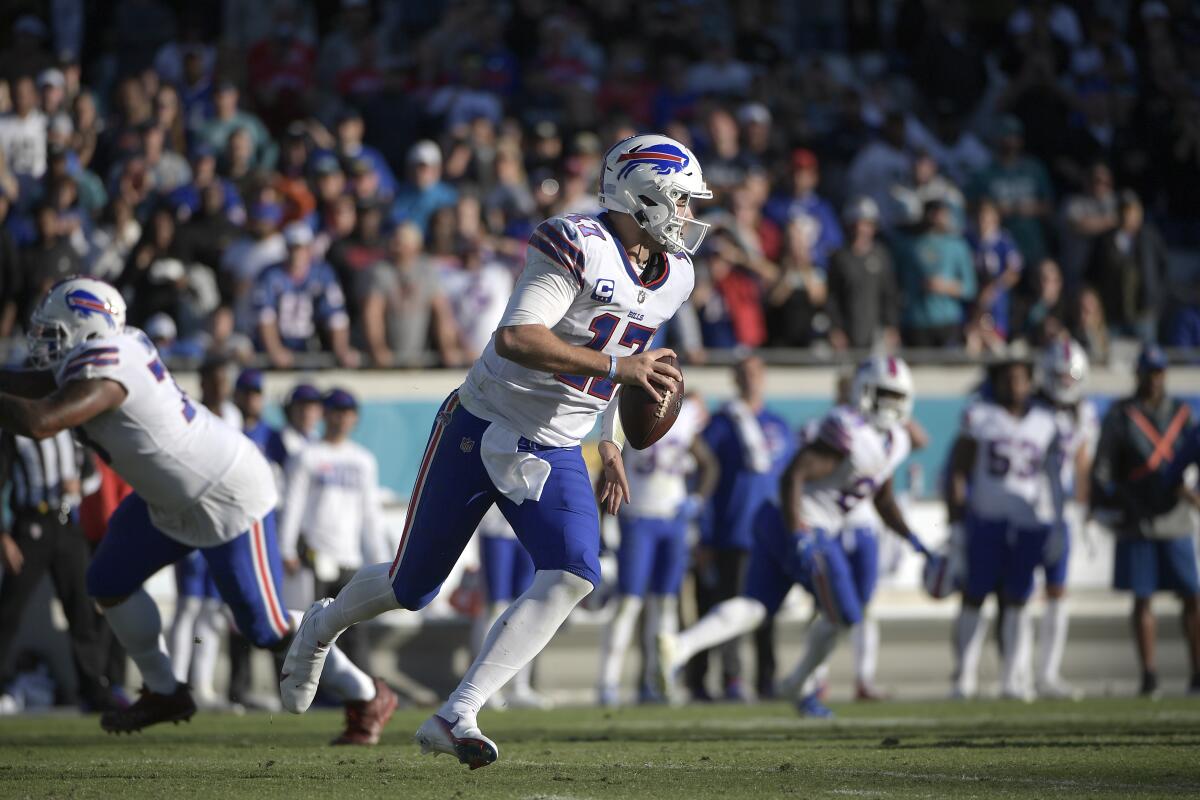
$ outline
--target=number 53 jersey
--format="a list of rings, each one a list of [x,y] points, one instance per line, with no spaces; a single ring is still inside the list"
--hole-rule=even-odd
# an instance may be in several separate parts
[[[147,502],[153,523],[168,536],[191,546],[211,547],[234,539],[264,517],[276,504],[277,495],[270,467],[251,440],[182,392],[162,363],[155,348],[142,331],[128,327],[118,335],[84,342],[71,350],[56,368],[55,379],[60,386],[76,380],[107,379],[122,385],[127,395],[120,405],[91,419],[82,426],[83,439]]]
[[[968,407],[963,417],[962,434],[976,442],[975,461],[970,481],[967,508],[973,516],[988,520],[1006,520],[1019,529],[1049,524],[1054,518],[1053,503],[1046,466],[1054,448],[1060,446],[1060,428],[1054,412],[1041,404],[1032,404],[1023,416],[1015,416],[995,403],[980,401]]]
[[[629,356],[647,349],[658,328],[671,318],[690,295],[695,281],[691,260],[684,254],[662,256],[654,275],[643,281],[604,212],[596,217],[573,215],[550,218],[538,226],[530,238],[525,270],[500,326],[541,322],[568,344],[587,347],[612,356]],[[494,335],[470,371],[459,395],[463,404],[473,415],[503,424],[535,443],[557,447],[574,446],[593,429],[596,416],[608,406],[617,386],[604,378],[549,373],[530,369],[498,355]]]

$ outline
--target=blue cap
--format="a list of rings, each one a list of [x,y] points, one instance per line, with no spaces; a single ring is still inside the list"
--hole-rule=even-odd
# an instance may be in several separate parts
[[[236,380],[235,385],[236,390],[259,392],[263,392],[263,374],[261,370],[253,368],[248,368],[241,371]]]
[[[290,406],[298,403],[321,402],[322,398],[321,394],[313,385],[306,383],[301,383],[293,387],[286,400],[285,406]]]
[[[1168,359],[1160,346],[1153,343],[1147,343],[1143,348],[1138,358],[1137,365],[1137,373],[1140,374],[1151,371],[1164,370],[1168,367]]]
[[[324,396],[323,403],[326,410],[358,410],[358,404],[357,399],[349,392],[340,388],[334,388]]]

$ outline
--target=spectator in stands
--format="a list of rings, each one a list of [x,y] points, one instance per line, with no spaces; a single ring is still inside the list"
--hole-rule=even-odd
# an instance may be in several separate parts
[[[220,267],[222,276],[235,318],[235,328],[242,333],[251,333],[255,328],[254,317],[251,311],[251,290],[261,272],[271,265],[284,261],[286,257],[286,245],[278,229],[282,218],[282,210],[278,204],[263,202],[251,206],[245,235],[235,241],[225,250]]]
[[[428,356],[430,336],[442,364],[451,365],[463,363],[458,349],[453,314],[439,282],[436,266],[430,258],[422,253],[423,237],[420,229],[413,221],[397,225],[388,238],[387,259],[372,266],[366,275],[360,299],[362,311],[361,331],[358,337],[365,349],[372,364],[376,366],[423,366]]]
[[[1093,363],[1107,363],[1109,359],[1109,332],[1099,294],[1091,287],[1085,287],[1079,295],[1075,338],[1083,344],[1088,351],[1089,357]]]
[[[991,165],[975,175],[969,188],[969,195],[974,201],[986,195],[995,200],[1003,218],[1004,227],[1011,233],[1019,248],[1025,263],[1038,263],[1048,250],[1043,225],[1051,210],[1052,191],[1048,174],[1040,160],[1024,152],[1024,125],[1015,116],[1005,116],[997,124],[995,159]]]
[[[964,237],[954,231],[954,224],[950,209],[943,202],[934,200],[926,204],[921,231],[901,244],[898,255],[899,271],[904,297],[903,330],[905,344],[914,347],[942,347],[963,344],[964,307],[976,296],[976,278],[969,248]]]
[[[892,191],[893,197],[903,208],[903,225],[920,225],[925,204],[931,201],[940,201],[950,209],[956,232],[966,231],[966,208],[963,194],[956,185],[939,172],[939,164],[928,151],[918,151],[914,156],[911,176],[895,185]]]
[[[154,123],[144,128],[142,135],[142,155],[144,159],[156,192],[166,194],[189,183],[192,179],[192,171],[186,159],[181,155],[165,148],[165,130]]]
[[[1088,273],[1089,280],[1099,289],[1108,323],[1116,335],[1135,337],[1144,342],[1156,340],[1158,320],[1166,299],[1167,250],[1155,226],[1144,219],[1144,210],[1139,197],[1131,190],[1123,190],[1119,196],[1118,225],[1100,238],[1096,245]]]
[[[315,85],[315,50],[300,34],[297,26],[296,13],[289,5],[275,5],[272,27],[268,35],[251,46],[246,55],[247,83],[256,108],[260,110],[269,128],[275,131],[281,130],[288,121],[302,115],[307,106],[308,97]]]
[[[1085,192],[1070,194],[1063,203],[1060,241],[1062,266],[1065,280],[1069,290],[1074,290],[1081,284],[1096,244],[1104,234],[1116,227],[1118,220],[1118,202],[1111,170],[1102,162],[1096,162],[1089,168]]]
[[[737,347],[760,347],[766,342],[767,334],[763,303],[763,283],[777,278],[778,269],[773,264],[752,256],[728,229],[716,228],[710,232],[706,244],[708,257],[697,264],[696,282],[691,301],[698,311],[705,347],[717,349],[731,349]]]
[[[220,188],[221,206],[223,213],[233,222],[241,224],[245,219],[245,211],[239,191],[233,182],[218,174],[216,153],[207,144],[200,142],[190,150],[190,177],[185,183],[172,190],[168,188],[159,190],[169,192],[167,201],[182,221],[200,210],[202,203],[202,195],[209,185],[214,185]]]
[[[397,182],[389,164],[379,150],[363,143],[365,127],[362,115],[356,108],[350,106],[340,111],[335,125],[336,145],[336,154],[348,172],[352,162],[364,160],[369,164],[373,173],[378,176],[379,200],[390,200],[396,195]]]
[[[863,197],[852,202],[847,208],[844,217],[850,237],[848,244],[831,255],[827,278],[829,298],[827,305],[831,323],[830,342],[837,349],[870,349],[882,344],[890,350],[898,346],[900,297],[890,252],[877,238],[879,211],[873,199]]]
[[[772,197],[766,208],[767,216],[782,228],[798,217],[806,217],[812,221],[815,238],[811,251],[813,262],[823,269],[827,266],[830,255],[843,244],[843,234],[833,205],[816,191],[820,181],[819,161],[811,150],[800,148],[793,151],[791,158],[791,182],[786,193]]]
[[[1057,262],[1049,258],[1044,258],[1034,272],[1035,293],[1030,296],[1019,296],[1014,304],[1012,324],[1012,337],[1022,339],[1035,346],[1040,346],[1059,337],[1069,324],[1068,306],[1063,277]]]
[[[974,224],[967,238],[972,251],[979,291],[972,316],[971,327],[968,336],[975,349],[996,350],[1006,342],[1011,332],[1010,318],[1012,303],[1011,294],[1020,281],[1023,265],[1021,254],[1011,236],[1002,228],[999,208],[991,198],[983,197],[976,204]]]
[[[312,230],[303,223],[291,223],[283,234],[288,253],[284,262],[266,268],[255,281],[254,302],[259,346],[274,367],[287,368],[294,364],[294,353],[319,349],[318,333],[328,337],[330,349],[341,366],[348,367],[358,364],[358,353],[349,346],[349,326],[343,291],[331,267],[323,261],[314,263],[310,249],[313,239]]]
[[[857,153],[850,164],[847,179],[848,194],[854,197],[867,196],[874,200],[880,212],[880,225],[885,232],[904,222],[904,209],[894,198],[893,187],[907,180],[912,171],[912,157],[907,148],[906,117],[902,111],[892,111],[887,114],[879,135]]]
[[[38,96],[33,79],[26,75],[17,79],[11,86],[12,110],[0,116],[0,151],[7,160],[7,169],[19,180],[21,200],[28,203],[35,193],[35,183],[46,172],[46,133],[47,119],[38,107]]]
[[[25,275],[23,257],[10,230],[4,224],[10,212],[10,200],[4,193],[0,191],[0,340],[9,336],[19,327],[23,327],[23,320],[18,318],[23,306]]]
[[[430,219],[435,211],[454,204],[457,198],[457,191],[441,179],[442,161],[441,149],[432,140],[422,140],[413,145],[408,154],[407,159],[409,180],[398,188],[391,216],[393,223],[411,221],[427,232]]]
[[[812,249],[817,237],[816,224],[808,217],[798,217],[790,222],[785,231],[785,245],[779,268],[765,295],[768,344],[774,347],[807,347],[828,336],[830,326],[828,314],[825,309],[827,290],[825,272],[814,263]]]
[[[266,169],[274,167],[278,153],[278,148],[260,119],[255,114],[239,109],[239,91],[236,85],[229,81],[225,81],[217,86],[214,96],[214,115],[198,128],[196,136],[218,153],[226,153],[230,139],[237,130],[245,130],[250,139],[254,164]]]
[[[80,273],[82,265],[80,256],[63,235],[63,228],[58,211],[51,205],[47,203],[39,206],[36,211],[37,240],[23,251],[22,265],[24,300],[18,312],[20,320],[27,320],[33,309],[45,293],[53,284],[66,277]]]

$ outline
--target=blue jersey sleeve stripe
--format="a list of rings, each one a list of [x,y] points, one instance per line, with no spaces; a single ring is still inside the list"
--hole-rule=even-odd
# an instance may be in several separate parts
[[[569,272],[576,280],[582,289],[584,284],[582,276],[577,268],[563,253],[544,237],[536,232],[530,239],[529,244],[537,249],[553,261]]]
[[[841,423],[834,418],[830,418],[823,423],[820,429],[818,437],[821,441],[844,453],[849,452],[850,448],[850,436]]]
[[[548,220],[539,225],[537,230],[577,259],[582,259],[582,249],[571,234],[571,230],[562,225],[556,225]]]
[[[112,354],[116,354],[118,351],[116,347],[101,347],[99,348],[93,348],[78,354],[71,359],[70,364],[74,363],[87,358]]]
[[[98,358],[74,362],[66,368],[64,374],[69,376],[79,371],[88,366],[116,366],[119,362],[117,358],[99,357]]]

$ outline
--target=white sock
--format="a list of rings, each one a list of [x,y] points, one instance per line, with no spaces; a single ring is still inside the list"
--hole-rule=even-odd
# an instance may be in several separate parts
[[[650,595],[647,602],[647,610],[643,634],[643,645],[645,656],[645,672],[642,678],[642,686],[649,687],[655,686],[658,672],[658,657],[657,638],[659,634],[674,634],[678,632],[678,598],[673,595]]]
[[[821,615],[810,625],[806,638],[806,649],[799,664],[790,676],[783,683],[785,693],[810,692],[816,688],[809,680],[821,665],[823,665],[835,648],[838,634],[838,627]]]
[[[399,608],[389,576],[390,564],[380,563],[361,568],[340,592],[334,602],[315,615],[312,621],[318,641],[333,643],[341,633],[352,625],[374,618],[385,612]]]
[[[619,599],[615,614],[604,631],[601,645],[600,668],[598,684],[600,691],[615,690],[619,687],[623,662],[631,640],[637,620],[643,606],[642,598],[631,595],[622,595]]]
[[[1048,598],[1040,621],[1039,640],[1039,659],[1038,680],[1043,685],[1052,685],[1061,681],[1061,665],[1069,623],[1069,618],[1065,601],[1060,598]]]
[[[676,664],[670,666],[674,669],[698,653],[752,631],[766,618],[766,609],[759,601],[740,596],[722,602],[711,609],[705,616],[690,627],[680,633],[677,639],[675,652]]]
[[[178,682],[186,683],[189,677],[194,647],[196,621],[203,602],[201,597],[178,597],[169,638],[169,650],[173,673]]]
[[[482,649],[458,686],[437,714],[449,721],[461,719],[471,723],[490,696],[512,678],[515,673],[533,659],[547,644],[575,607],[593,588],[590,582],[571,573],[560,570],[539,570],[529,588],[504,613],[489,632]]]
[[[1001,685],[1004,692],[1010,695],[1024,695],[1029,692],[1026,685],[1027,677],[1031,674],[1032,634],[1029,611],[1025,606],[1008,608],[1004,616],[1003,629],[1005,648],[1001,672]]]
[[[318,685],[343,702],[368,701],[374,698],[376,693],[373,679],[351,661],[335,644],[331,644]],[[303,617],[303,612],[296,610],[289,610],[293,631],[298,629]]]
[[[963,605],[955,627],[955,643],[957,662],[957,675],[955,688],[961,696],[970,697],[976,695],[978,684],[978,668],[987,630],[987,626],[980,609]]]
[[[162,634],[162,623],[158,607],[142,587],[121,603],[105,609],[104,613],[114,633],[138,668],[148,689],[157,694],[171,694],[175,692],[177,684]]]
[[[878,622],[872,617],[866,615],[863,620],[851,629],[851,640],[853,644],[856,680],[861,684],[869,687],[874,685],[877,666],[880,634]]]
[[[194,647],[192,672],[194,679],[193,686],[201,698],[207,699],[216,698],[215,681],[216,669],[225,627],[224,623],[223,602],[213,599],[206,599],[203,603],[194,628]]]

